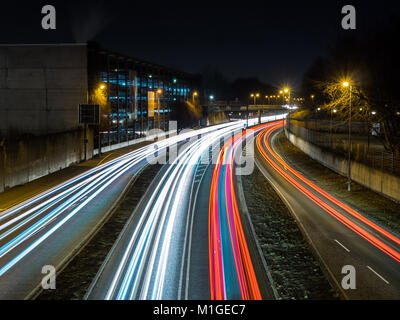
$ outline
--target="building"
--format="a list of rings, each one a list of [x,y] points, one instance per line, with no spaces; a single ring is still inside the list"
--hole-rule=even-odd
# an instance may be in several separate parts
[[[93,156],[93,151],[99,144],[108,145],[130,140],[147,134],[148,130],[154,128],[166,129],[175,108],[181,103],[192,98],[194,93],[200,86],[200,78],[190,74],[102,49],[95,43],[77,44],[20,44],[0,45],[0,192],[5,188],[27,182]],[[100,125],[89,126],[86,133],[79,121],[79,104],[100,104]]]
[[[89,99],[91,103],[98,103],[96,96],[101,96],[110,110],[103,112],[102,126],[102,144],[110,144],[121,142],[141,136],[150,129],[157,128],[167,131],[169,121],[174,108],[179,103],[193,99],[193,94],[200,89],[200,80],[197,76],[152,63],[126,56],[100,48],[97,44],[91,42],[88,46],[88,91],[96,94]]]
[[[0,134],[7,135],[10,131],[16,133],[29,133],[37,135],[74,130],[81,127],[78,121],[78,105],[85,103],[99,103],[104,105],[102,122],[104,129],[113,134],[111,140],[123,141],[145,133],[149,129],[156,127],[165,128],[175,104],[192,98],[193,93],[200,87],[200,78],[190,74],[102,49],[95,42],[86,44],[24,45],[0,45],[0,119]],[[99,99],[99,95],[103,95],[104,99]]]

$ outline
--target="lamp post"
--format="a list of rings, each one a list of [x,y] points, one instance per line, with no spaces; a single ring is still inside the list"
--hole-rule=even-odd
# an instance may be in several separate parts
[[[254,107],[256,104],[256,99],[261,96],[260,95],[259,93],[254,94],[253,92],[250,96],[250,97],[254,99]],[[247,122],[246,120],[247,124],[246,127],[248,127],[249,110],[249,105],[247,105]]]
[[[330,110],[330,137],[329,144],[331,149],[333,149],[332,131],[333,121],[333,113],[336,113],[337,111],[335,108],[334,110]]]
[[[248,103],[246,110],[246,129],[248,128],[248,124],[249,112],[249,105]],[[255,104],[256,97],[255,94],[251,94],[250,97],[254,99],[254,106]]]
[[[97,127],[98,127],[98,156],[100,159],[101,155],[101,138],[100,121]],[[106,88],[107,87],[103,84],[101,84],[99,88],[101,92],[101,94],[105,94],[103,93]],[[86,139],[87,141],[86,132],[86,123],[85,126],[85,160],[86,158]],[[100,111],[99,111],[100,113],[102,112]]]
[[[341,84],[345,87],[349,87],[349,117],[348,136],[348,192],[352,191],[351,190],[351,123],[352,117],[351,119],[352,113],[352,85],[347,81],[346,81]]]
[[[290,108],[290,89],[288,88],[284,88],[283,91],[284,93],[288,93],[289,95],[289,101],[288,103],[289,107],[288,118],[287,122],[288,134],[290,134],[290,111],[291,113]],[[290,141],[288,137],[288,147],[290,147]],[[282,93],[282,90],[281,91]]]
[[[288,100],[289,98],[288,103],[290,107],[291,93],[291,92],[289,88],[285,88],[283,91],[286,93],[288,93]]]
[[[192,100],[193,102],[194,105],[195,103],[195,99],[198,95],[198,93],[196,90],[193,94]]]
[[[160,95],[162,94],[162,90],[160,89],[158,89],[156,93],[157,93],[157,108],[158,110],[157,115],[158,129],[162,129],[160,127]]]

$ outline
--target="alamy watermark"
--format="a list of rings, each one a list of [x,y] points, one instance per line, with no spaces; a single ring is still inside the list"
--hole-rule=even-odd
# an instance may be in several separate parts
[[[54,266],[50,265],[46,265],[42,267],[41,273],[46,275],[42,278],[41,284],[43,289],[46,290],[55,290],[56,288],[56,270]]]
[[[42,28],[45,30],[50,30],[48,29],[55,30],[56,28],[56,10],[54,6],[50,5],[46,5],[42,7],[41,13],[45,15],[46,16],[43,16],[41,23]]]
[[[345,30],[355,30],[356,28],[356,10],[354,6],[350,5],[347,5],[343,7],[341,13],[345,15],[342,19],[341,24],[342,28]]]
[[[341,273],[345,275],[342,279],[341,284],[341,285],[344,290],[348,290],[350,289],[355,290],[356,288],[356,270],[354,266],[350,265],[346,265],[342,267]]]

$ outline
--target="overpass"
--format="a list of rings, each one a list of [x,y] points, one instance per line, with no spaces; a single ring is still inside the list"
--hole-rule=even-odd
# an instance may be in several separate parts
[[[218,114],[222,116],[224,113],[227,118],[238,118],[245,119],[248,112],[250,117],[258,117],[280,113],[284,110],[288,110],[279,105],[246,105],[239,102],[216,101],[214,102],[202,105],[203,113],[204,118],[209,118],[210,116]]]
[[[285,109],[280,105],[249,105],[238,102],[220,101],[215,101],[215,102],[204,104],[202,105],[203,111],[208,112],[217,112],[221,111],[238,112],[243,112],[249,110],[250,112],[261,111],[259,110],[266,111],[274,111],[278,110],[280,111]]]

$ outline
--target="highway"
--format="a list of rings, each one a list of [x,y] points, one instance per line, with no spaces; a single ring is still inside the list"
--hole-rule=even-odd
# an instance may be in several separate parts
[[[257,148],[256,159],[256,165],[273,186],[295,217],[307,239],[311,244],[323,265],[328,276],[346,299],[400,299],[400,239],[364,216],[361,212],[357,212],[310,181],[288,164],[289,162],[276,152],[275,147],[276,140],[274,138],[282,129],[283,123],[263,129],[255,140]],[[356,273],[356,288],[345,290],[342,286],[342,280],[346,274],[342,274],[342,268],[347,265],[354,266]]]
[[[232,259],[232,254],[223,255],[226,259],[221,276],[225,278],[224,283],[230,285],[223,295],[215,297],[213,288],[217,278],[209,275],[209,268],[214,265],[213,256],[213,246],[218,246],[218,242],[211,244],[209,237],[213,229],[209,222],[213,219],[213,213],[209,209],[210,193],[225,202],[223,194],[214,192],[215,181],[221,179],[214,174],[220,169],[221,152],[233,141],[243,140],[242,135],[243,122],[239,121],[235,125],[221,129],[182,146],[177,157],[173,163],[166,165],[153,182],[127,224],[92,284],[86,297],[88,299],[114,299],[118,300],[141,299],[257,299],[261,298],[251,267],[245,268],[239,280],[248,279],[243,275],[250,271],[253,281],[248,294],[241,294],[241,290],[237,285],[238,278],[225,276],[242,264]],[[234,256],[240,259],[243,255],[250,266],[251,260],[246,251],[239,251],[226,242],[225,251],[234,249]],[[229,239],[228,229],[223,229],[223,239]],[[244,234],[241,231],[241,249],[245,244]],[[234,143],[232,150],[236,149],[240,144]],[[251,121],[250,125],[257,123],[256,119]],[[221,145],[221,140],[227,142]],[[272,120],[264,118],[263,121]],[[239,231],[241,226],[237,224]]]
[[[93,169],[6,211],[2,212],[0,216],[0,299],[23,299],[31,296],[41,286],[41,281],[44,276],[41,271],[43,266],[52,264],[58,271],[73,256],[101,225],[134,177],[147,165],[153,160],[165,156],[168,147],[170,154],[177,145],[200,136],[204,137],[215,132],[243,126],[241,122],[233,122],[193,131],[185,132],[157,142],[134,151]],[[165,263],[163,259],[160,263],[158,284],[165,276]],[[187,185],[175,182],[169,186],[176,186],[178,191],[184,193]],[[182,169],[179,174],[182,178],[191,173]],[[165,230],[171,234],[171,223]],[[162,248],[169,252],[170,244]],[[183,159],[187,159],[188,155],[182,155]],[[176,202],[174,209],[179,208]],[[169,171],[165,178],[169,177]]]

